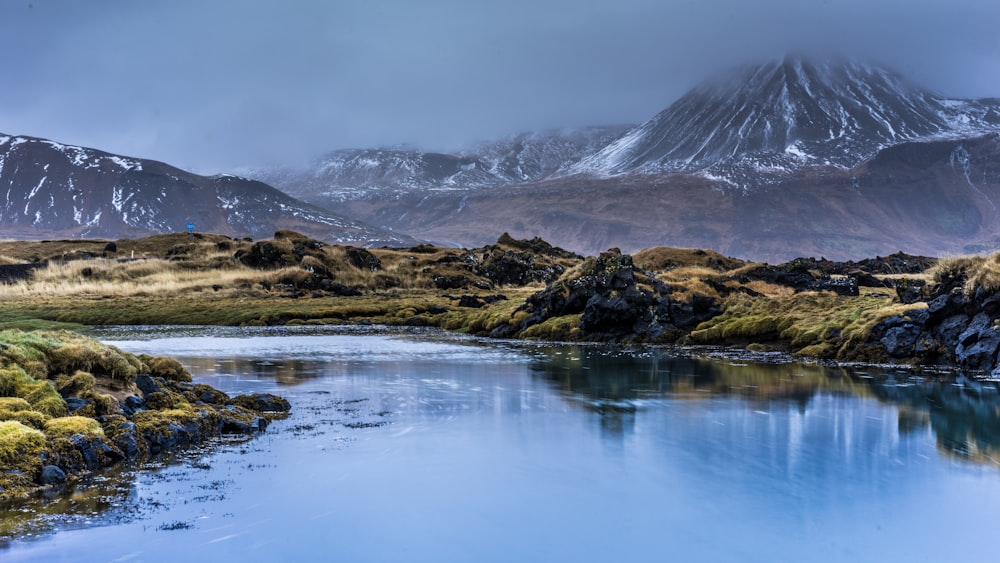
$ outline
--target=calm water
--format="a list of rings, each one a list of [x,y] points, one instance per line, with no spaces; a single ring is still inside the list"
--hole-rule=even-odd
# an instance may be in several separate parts
[[[294,414],[252,441],[221,442],[140,474],[109,475],[74,492],[3,517],[32,535],[0,547],[0,561],[622,561],[910,561],[989,560],[996,555],[995,535],[1000,516],[1000,402],[995,384],[917,378],[905,372],[829,370],[815,366],[701,358],[667,351],[630,352],[602,347],[567,347],[488,343],[431,333],[335,334],[307,331],[156,329],[148,331],[106,331],[98,336],[129,351],[177,356],[198,379],[232,393],[259,391],[280,393],[291,401]],[[44,512],[70,512],[70,516],[36,516]]]

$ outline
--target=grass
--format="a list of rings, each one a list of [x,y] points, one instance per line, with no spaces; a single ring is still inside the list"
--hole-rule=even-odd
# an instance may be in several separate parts
[[[176,429],[170,425],[194,423],[199,429],[198,437],[212,436],[224,421],[236,419],[248,424],[253,417],[272,415],[257,412],[207,385],[191,385],[191,374],[175,359],[130,354],[77,333],[65,331],[39,331],[1,330],[0,335],[0,500],[22,496],[34,488],[43,464],[55,464],[70,473],[114,463],[126,456],[120,452],[112,456],[108,452],[130,427],[119,403],[126,396],[139,393],[134,381],[139,372],[162,378],[163,392],[151,393],[144,397],[147,409],[133,418],[138,433],[128,438],[140,455],[147,450],[145,431],[167,435]],[[93,457],[82,448],[75,436],[90,440],[101,439],[105,443]],[[64,396],[83,400],[70,415]],[[214,397],[215,402],[197,403],[204,396]]]
[[[99,422],[95,419],[81,416],[68,416],[50,419],[45,424],[45,434],[49,439],[58,438],[67,438],[71,436],[79,434],[90,437],[104,437],[104,432]]]
[[[800,355],[821,358],[880,361],[885,358],[865,356],[878,353],[864,345],[873,326],[885,318],[927,306],[923,304],[899,304],[891,297],[868,291],[860,297],[844,297],[827,293],[806,292],[792,295],[767,298],[754,298],[738,293],[725,301],[722,314],[698,326],[688,337],[688,342],[696,344],[775,344],[786,347],[792,352]]]
[[[674,248],[669,247],[655,247],[642,250],[633,255],[633,262],[638,267],[654,273],[661,273],[684,267],[695,267],[704,268],[716,273],[724,272],[738,268],[744,265],[745,261],[724,256],[712,250]]]
[[[24,460],[31,457],[40,452],[46,441],[45,434],[37,429],[26,426],[20,422],[7,420],[8,421],[0,421],[0,464],[7,467],[24,465]]]
[[[929,273],[933,280],[939,282],[947,278],[953,278],[961,274],[966,275],[966,280],[963,286],[963,290],[966,295],[973,295],[979,288],[991,294],[1000,290],[1000,253],[987,256],[965,256],[945,258],[940,260],[936,266],[931,269]]]

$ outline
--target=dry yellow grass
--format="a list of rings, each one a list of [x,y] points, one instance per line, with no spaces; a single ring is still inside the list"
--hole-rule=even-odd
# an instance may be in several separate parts
[[[277,272],[256,271],[246,268],[202,270],[186,268],[183,263],[160,259],[140,260],[129,262],[101,259],[94,259],[57,264],[51,264],[46,268],[36,270],[31,279],[6,285],[0,285],[0,298],[11,298],[37,296],[95,295],[122,297],[137,295],[156,295],[208,290],[215,286],[230,287],[274,279]]]
[[[981,288],[990,293],[1000,290],[1000,252],[987,256],[975,255],[944,258],[927,273],[936,281],[940,281],[944,278],[958,275],[959,273],[964,272],[967,278],[963,288],[964,292],[968,295],[974,294],[977,289]]]
[[[635,266],[653,272],[663,272],[689,266],[700,266],[716,272],[721,272],[734,269],[745,263],[744,261],[727,257],[711,250],[677,248],[667,247],[653,247],[636,252],[633,257]]]

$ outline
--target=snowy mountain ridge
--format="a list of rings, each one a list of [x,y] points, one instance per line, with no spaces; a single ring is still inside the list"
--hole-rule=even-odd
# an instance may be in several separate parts
[[[333,242],[362,243],[373,241],[390,244],[411,244],[413,240],[345,218],[295,199],[263,183],[231,175],[199,176],[156,161],[119,156],[101,151],[32,137],[0,135],[0,220],[0,236],[30,239],[39,236],[115,238],[184,231],[191,222],[197,230],[237,236],[266,237],[283,228],[297,229],[312,236]]]
[[[397,198],[403,193],[414,191],[432,192],[487,188],[524,183],[537,180],[605,146],[626,130],[628,126],[579,128],[517,134],[495,141],[481,143],[466,150],[450,153],[428,152],[408,148],[345,149],[332,152],[314,162],[308,170],[271,169],[242,171],[247,175],[273,185],[295,196],[326,205],[351,199]]]
[[[581,173],[602,176],[625,174],[698,173],[744,184],[780,174],[805,166],[831,166],[846,170],[873,156],[878,150],[904,142],[971,137],[1000,129],[1000,100],[966,100],[943,97],[912,85],[888,69],[853,61],[814,62],[799,56],[789,56],[766,64],[742,67],[702,83],[648,121],[636,127],[597,152],[562,170],[563,174]]]

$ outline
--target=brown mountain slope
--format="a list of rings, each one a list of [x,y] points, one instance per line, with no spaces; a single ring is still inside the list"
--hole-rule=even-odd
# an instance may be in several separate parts
[[[295,199],[261,182],[229,175],[199,176],[156,161],[120,156],[93,149],[66,145],[38,138],[0,135],[0,238],[130,237],[184,231],[190,221],[198,231],[236,236],[265,237],[280,229],[295,229],[325,241],[403,245],[416,243],[413,239],[375,228]]]
[[[576,176],[513,187],[432,194],[422,193],[393,200],[361,200],[342,202],[342,213],[436,242],[478,246],[492,241],[498,232],[508,231],[516,238],[542,237],[556,245],[587,255],[615,246],[627,252],[653,246],[710,248],[727,255],[776,262],[806,255],[843,260],[902,251],[935,256],[1000,248],[1000,134],[970,140],[908,143],[883,150],[872,159],[851,170],[828,167],[808,167],[785,177],[781,182],[743,192],[723,182],[696,175],[629,175],[606,178]]]

